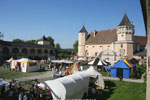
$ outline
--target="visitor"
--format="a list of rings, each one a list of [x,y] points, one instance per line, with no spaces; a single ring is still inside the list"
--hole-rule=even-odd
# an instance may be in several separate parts
[[[27,93],[24,93],[23,98],[23,100],[28,100],[27,95]]]
[[[96,88],[94,87],[91,88],[91,93],[92,95],[96,94]]]
[[[13,100],[13,91],[11,87],[8,91],[8,100]]]
[[[5,91],[5,87],[4,85],[1,89],[1,96],[0,97],[2,97],[3,99]]]

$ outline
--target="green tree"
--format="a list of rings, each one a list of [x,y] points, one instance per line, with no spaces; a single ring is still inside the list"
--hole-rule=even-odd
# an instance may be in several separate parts
[[[48,36],[47,39],[50,43],[53,47],[54,45],[54,39],[50,36]]]
[[[13,39],[13,42],[18,43],[24,43],[24,41],[23,40],[16,38],[18,39]]]
[[[74,49],[74,52],[77,53],[78,51],[78,41],[79,40],[75,41],[73,45]]]
[[[58,42],[55,47],[57,52],[60,52],[61,48],[60,44]]]
[[[27,40],[29,41],[25,41],[25,43],[33,44],[37,44],[37,40]]]

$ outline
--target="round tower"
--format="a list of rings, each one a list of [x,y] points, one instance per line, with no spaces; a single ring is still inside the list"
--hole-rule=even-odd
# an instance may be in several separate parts
[[[117,30],[117,41],[119,42],[123,41],[121,42],[125,41],[124,42],[126,41],[127,42],[135,40],[133,39],[134,35],[134,26],[129,20],[126,14],[125,14],[120,24],[118,25]]]
[[[78,39],[78,56],[81,57],[85,57],[85,43],[88,33],[85,28],[84,25],[80,31],[79,30]]]
[[[122,58],[126,58],[131,59],[133,56],[134,47],[133,49],[134,39],[134,26],[129,20],[126,14],[124,14],[124,16],[122,20],[118,26],[117,29],[117,38],[115,51],[117,52],[118,56],[120,56]]]

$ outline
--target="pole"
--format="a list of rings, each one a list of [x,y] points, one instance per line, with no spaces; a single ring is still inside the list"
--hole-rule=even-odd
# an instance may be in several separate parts
[[[146,90],[146,100],[150,100],[150,16],[149,14],[147,21],[147,48],[146,46],[147,52],[147,82],[146,87],[147,85]]]

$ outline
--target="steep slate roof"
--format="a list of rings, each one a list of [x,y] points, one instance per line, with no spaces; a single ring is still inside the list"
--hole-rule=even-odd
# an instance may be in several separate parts
[[[118,26],[133,26],[129,20],[126,14],[124,14],[124,16],[122,20]]]
[[[44,36],[40,39],[38,40],[40,41],[48,41],[46,37]]]
[[[79,32],[83,33],[88,31],[86,29],[84,26],[84,24],[82,28]]]
[[[40,48],[54,48],[50,45],[42,45],[36,44],[22,43],[17,43],[8,41],[4,41],[0,40],[0,45],[3,46],[7,46],[20,47],[27,47]]]
[[[134,36],[134,40],[135,42],[140,44],[142,46],[146,46],[147,41],[146,36]]]
[[[117,30],[118,29],[107,29],[109,30],[96,31],[96,34],[94,38],[94,32],[91,32],[88,37],[86,41],[86,44],[109,44],[113,42],[117,41],[117,32],[116,34]]]

